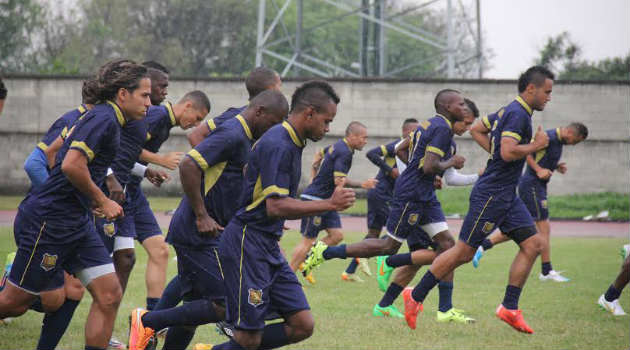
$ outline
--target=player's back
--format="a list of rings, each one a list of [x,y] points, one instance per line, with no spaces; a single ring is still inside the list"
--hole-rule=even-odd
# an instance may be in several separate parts
[[[324,156],[318,172],[312,182],[303,192],[302,197],[312,199],[322,199],[329,198],[334,191],[335,185],[335,177],[346,177],[352,163],[352,159],[353,151],[348,144],[347,140],[344,138],[329,146],[324,149]]]
[[[548,146],[544,149],[538,151],[531,155],[534,159],[534,160],[540,167],[554,171],[557,169],[559,161],[562,155],[563,143],[559,128],[546,130],[549,140]],[[523,181],[537,182],[546,186],[550,179],[543,180],[538,178],[535,171],[528,164],[524,173],[521,179]]]

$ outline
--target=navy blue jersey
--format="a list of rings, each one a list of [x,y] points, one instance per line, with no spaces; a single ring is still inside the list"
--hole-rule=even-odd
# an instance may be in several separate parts
[[[543,168],[555,171],[558,166],[559,161],[561,157],[564,143],[561,137],[560,130],[559,128],[555,129],[545,130],[549,138],[549,143],[546,148],[538,151],[532,155],[536,163]],[[528,165],[524,174],[523,175],[524,180],[536,180],[543,184],[548,183],[549,179],[543,180],[538,178],[535,171]]]
[[[303,192],[302,194],[310,197],[323,199],[331,196],[335,188],[335,177],[346,177],[352,165],[352,157],[354,152],[348,144],[347,140],[344,138],[325,148],[324,149],[324,157],[320,166],[319,170],[311,183]]]
[[[525,158],[509,162],[504,161],[501,156],[501,151],[500,146],[502,137],[510,137],[518,141],[519,144],[526,144],[530,142],[532,135],[532,129],[531,116],[533,112],[524,100],[519,96],[507,106],[497,112],[497,118],[493,124],[490,134],[490,144],[491,148],[489,158],[484,172],[475,185],[475,189],[488,192],[495,192],[508,191],[514,194],[525,162]]]
[[[225,227],[238,209],[238,202],[235,197],[243,188],[243,169],[247,161],[253,141],[253,137],[251,131],[241,114],[224,122],[198,145],[187,154],[197,165],[203,173],[201,188],[199,189],[204,199],[206,211],[220,225]],[[176,246],[185,246],[199,248],[218,244],[218,238],[203,237],[199,235],[196,224],[196,218],[189,199],[185,194],[171,221],[167,241]]]
[[[207,120],[206,125],[210,133],[223,123],[228,120],[238,115],[244,111],[248,107],[246,105],[239,108],[231,107],[224,112],[220,115],[214,118]]]
[[[126,123],[122,113],[118,106],[110,101],[96,106],[74,125],[63,145],[58,153],[57,162],[45,184],[29,194],[20,205],[21,210],[43,218],[50,226],[65,227],[82,227],[88,223],[91,207],[90,199],[74,187],[62,172],[60,164],[69,149],[74,149],[83,153],[88,161],[88,167],[92,181],[100,187],[104,180],[108,168],[112,162],[118,150],[121,129]],[[69,229],[68,234],[73,233]]]
[[[53,123],[46,133],[42,139],[37,145],[37,147],[44,151],[60,136],[65,139],[68,132],[72,126],[81,116],[85,114],[89,110],[84,106],[86,105],[82,105],[77,108],[69,111],[64,114]]]
[[[375,188],[380,193],[386,194],[391,196],[395,183],[395,179],[390,176],[392,169],[396,168],[396,163],[395,156],[396,158],[395,150],[396,144],[401,140],[396,140],[385,145],[381,145],[372,149],[367,152],[366,157],[380,169],[376,177],[378,181]]]
[[[411,134],[408,166],[397,179],[395,187],[394,196],[395,200],[408,201],[420,201],[424,202],[436,199],[434,184],[435,174],[425,174],[423,169],[425,154],[428,152],[436,154],[443,160],[450,156],[453,139],[453,134],[451,122],[443,116],[438,114],[438,115],[420,123],[417,129]]]
[[[296,197],[301,173],[301,162],[302,152],[305,145],[305,140],[301,140],[296,132],[289,122],[285,121],[281,125],[277,125],[269,129],[253,146],[245,171],[245,180],[238,211],[234,218],[244,225],[257,231],[271,234],[281,237],[285,219],[273,218],[267,216],[265,199],[269,197]]]
[[[138,160],[148,136],[147,131],[147,123],[143,120],[135,120],[127,123],[121,130],[120,143],[120,148],[114,160],[111,165],[111,168],[118,182],[123,186],[127,185],[131,180],[131,171]]]

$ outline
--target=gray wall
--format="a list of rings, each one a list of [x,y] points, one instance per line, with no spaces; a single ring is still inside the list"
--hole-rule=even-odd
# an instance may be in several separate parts
[[[570,169],[566,175],[554,174],[549,192],[558,194],[610,191],[630,193],[630,146],[630,84],[602,83],[560,83],[555,84],[551,101],[544,112],[535,112],[533,123],[550,129],[575,121],[584,122],[591,132],[587,141],[576,146],[566,147],[563,159]],[[317,143],[310,142],[304,152],[302,183],[308,182],[309,166],[315,149],[331,143],[342,136],[346,125],[353,120],[360,120],[369,127],[370,139],[365,149],[356,154],[350,176],[357,179],[364,179],[375,175],[377,170],[365,157],[365,152],[370,148],[400,137],[400,124],[407,116],[425,120],[433,115],[433,98],[436,92],[446,87],[458,89],[477,103],[482,114],[492,112],[511,101],[516,95],[515,81],[367,81],[339,80],[332,82],[342,100],[330,133],[325,139]],[[28,188],[28,180],[22,168],[23,161],[53,121],[66,111],[77,106],[80,101],[81,80],[76,78],[11,76],[5,79],[9,94],[0,122],[0,191],[6,193],[18,193]],[[186,92],[193,89],[201,89],[207,93],[212,103],[211,116],[216,116],[228,107],[246,105],[247,96],[241,80],[175,80],[170,81],[169,100],[174,102]],[[457,139],[459,153],[468,159],[464,171],[475,172],[483,166],[488,156],[466,135]],[[173,135],[163,147],[164,151],[187,151],[189,147],[183,130],[173,129]],[[162,191],[181,193],[177,172],[173,171],[174,180]],[[288,98],[299,82],[284,82],[283,91]]]

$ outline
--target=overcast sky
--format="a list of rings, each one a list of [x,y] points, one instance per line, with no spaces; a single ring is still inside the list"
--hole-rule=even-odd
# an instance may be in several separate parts
[[[581,46],[583,59],[594,60],[615,56],[624,56],[630,52],[630,0],[481,0],[481,14],[484,46],[492,48],[495,55],[491,62],[493,68],[483,74],[485,78],[515,78],[532,63],[547,37],[566,31],[570,33],[572,40]]]

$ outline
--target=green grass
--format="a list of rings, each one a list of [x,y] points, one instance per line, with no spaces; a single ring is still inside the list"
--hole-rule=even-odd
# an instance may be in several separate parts
[[[318,283],[305,289],[316,323],[314,335],[304,342],[287,347],[291,349],[488,349],[626,349],[630,341],[630,316],[614,317],[598,308],[596,301],[618,274],[620,265],[619,248],[627,239],[608,239],[554,238],[552,242],[555,266],[573,280],[566,284],[539,281],[537,277],[540,267],[537,261],[522,296],[520,305],[528,322],[537,332],[533,335],[520,334],[496,319],[493,312],[503,295],[509,266],[516,250],[513,244],[497,246],[485,256],[479,269],[466,265],[457,270],[454,294],[455,306],[464,309],[478,321],[474,325],[440,324],[435,321],[438,293],[435,289],[425,301],[425,312],[419,316],[418,330],[411,331],[402,320],[371,317],[371,308],[382,297],[374,278],[366,278],[366,284],[341,283],[339,276],[348,262],[341,260],[331,260],[315,271]],[[117,319],[115,336],[126,341],[128,313],[134,308],[145,304],[144,272],[147,258],[143,249],[138,247],[136,264]],[[15,348],[34,348],[37,342],[42,314],[30,311],[5,327],[1,327],[0,349]],[[59,348],[79,349],[83,347],[83,328],[91,297],[86,293]],[[194,342],[219,343],[226,339],[216,334],[212,325],[199,327]],[[10,228],[0,228],[0,257],[14,249]],[[288,231],[280,244],[289,255],[300,236],[295,231]],[[624,308],[630,312],[630,288],[626,288],[620,299]],[[349,233],[346,241],[358,241],[363,237],[363,233]],[[170,278],[176,272],[176,263],[170,260],[168,274]],[[402,310],[401,299],[395,303]],[[375,271],[373,259],[370,264]]]
[[[609,210],[611,219],[621,221],[630,221],[630,198],[628,194],[605,192],[607,193],[584,194],[553,196],[549,196],[548,205],[551,217],[559,219],[581,219],[585,216],[590,215],[594,215],[604,210]],[[437,191],[438,198],[446,215],[455,214],[460,214],[463,218],[468,210],[469,198],[471,187],[467,188],[448,188],[443,190]],[[150,202],[153,210],[160,211],[164,211],[176,208],[179,202],[180,198],[170,197],[152,197]],[[367,211],[367,203],[365,199],[358,199],[354,206],[343,212],[349,215],[366,215]],[[13,203],[11,197],[8,203]]]

